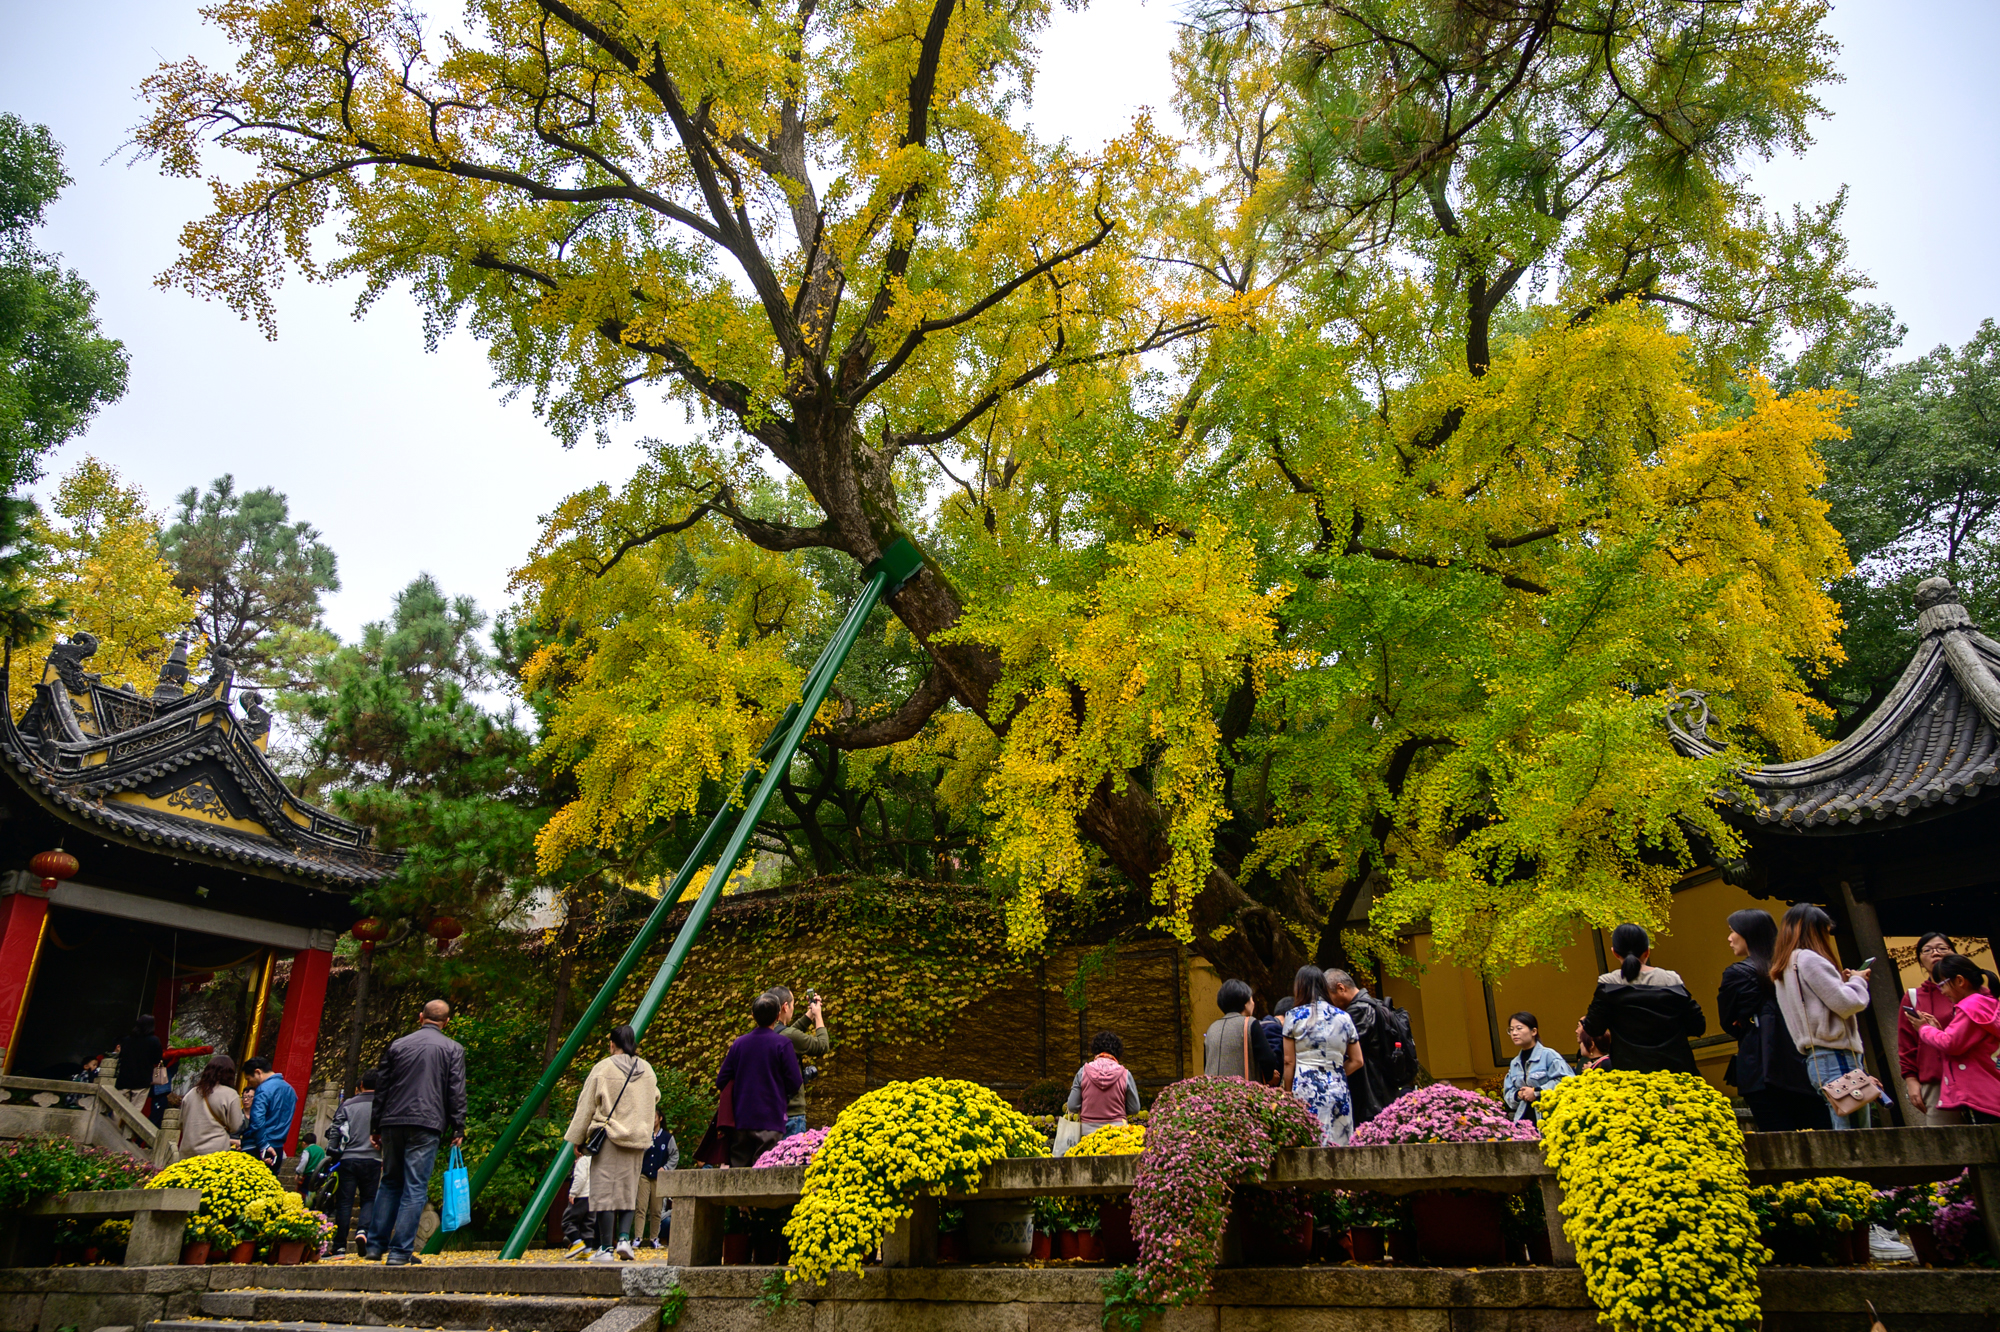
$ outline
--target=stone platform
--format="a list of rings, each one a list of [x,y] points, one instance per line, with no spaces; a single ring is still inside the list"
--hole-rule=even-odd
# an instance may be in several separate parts
[[[0,1269],[0,1332],[90,1332],[112,1326],[152,1332],[216,1332],[253,1326],[281,1332],[383,1328],[505,1329],[509,1332],[658,1332],[662,1296],[677,1286],[687,1294],[674,1332],[1100,1332],[1102,1266],[875,1268],[862,1278],[843,1276],[779,1309],[758,1306],[769,1267],[684,1267],[653,1261],[615,1265],[471,1261],[393,1269],[353,1262],[284,1267]],[[1219,1272],[1211,1302],[1166,1314],[1157,1332],[1595,1332],[1597,1319],[1576,1269],[1516,1267],[1480,1270],[1352,1265],[1281,1269],[1241,1268]],[[2000,1326],[2000,1271],[1969,1270],[1769,1268],[1762,1277],[1766,1332],[1865,1332],[1870,1300],[1894,1332],[1985,1332]]]

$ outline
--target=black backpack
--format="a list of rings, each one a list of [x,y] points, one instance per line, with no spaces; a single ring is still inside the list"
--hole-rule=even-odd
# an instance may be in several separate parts
[[[1412,1085],[1418,1076],[1419,1068],[1412,1027],[1407,1011],[1398,1009],[1392,1001],[1369,995],[1364,998],[1373,1008],[1375,1021],[1369,1034],[1377,1048],[1371,1050],[1364,1048],[1364,1053],[1371,1062],[1378,1062],[1389,1071],[1395,1089],[1399,1091]]]

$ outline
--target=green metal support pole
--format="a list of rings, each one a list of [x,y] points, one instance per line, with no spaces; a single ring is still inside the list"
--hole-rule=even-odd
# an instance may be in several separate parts
[[[756,825],[814,719],[836,675],[880,598],[900,587],[922,567],[921,555],[908,540],[899,539],[866,571],[872,576],[806,681],[802,699],[780,724],[775,754],[767,741],[767,764],[704,885],[631,1020],[635,1033],[642,1038],[745,850]],[[574,1157],[574,1147],[565,1141],[549,1165],[500,1254],[503,1259],[519,1259],[568,1174]],[[619,989],[642,951],[643,932],[619,962],[543,1079],[550,1087],[565,1069],[588,1030]],[[678,899],[685,882],[705,859],[708,834],[676,878],[672,893],[664,892],[656,916]],[[482,1175],[488,1179],[500,1163],[501,1143],[481,1163]],[[523,1114],[540,1102],[539,1094],[515,1116],[524,1127]],[[730,809],[726,805],[710,828],[714,832]],[[474,1181],[474,1195],[483,1179]]]

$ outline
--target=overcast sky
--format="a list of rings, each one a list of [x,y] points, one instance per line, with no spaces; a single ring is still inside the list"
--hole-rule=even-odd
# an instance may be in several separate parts
[[[133,360],[129,392],[49,464],[55,476],[88,451],[114,465],[164,509],[179,491],[231,472],[240,487],[277,486],[338,552],[343,590],[328,600],[328,624],[345,637],[386,612],[392,594],[422,570],[494,610],[555,499],[600,480],[622,480],[638,461],[632,440],[683,430],[678,410],[654,406],[605,449],[586,444],[565,453],[524,402],[502,403],[478,344],[460,335],[427,354],[413,305],[396,294],[355,322],[352,291],[289,284],[279,302],[280,338],[271,343],[225,308],[154,288],[151,279],[172,261],[179,227],[204,209],[202,188],[126,162],[117,149],[140,114],[135,85],[161,61],[193,54],[222,65],[229,57],[188,0],[0,0],[0,109],[49,125],[66,147],[74,185],[55,207],[40,238],[96,287],[103,328],[124,340]],[[1987,68],[2000,41],[2000,5],[1991,0],[1850,0],[1833,11],[1845,82],[1824,94],[1832,113],[1810,154],[1762,168],[1757,181],[1774,205],[1821,200],[1847,184],[1853,260],[1912,329],[1906,351],[1965,341],[1983,318],[2000,314],[2000,274],[1980,251],[2000,208],[2000,84]],[[1046,39],[1033,121],[1045,130],[1099,143],[1145,105],[1165,110],[1175,5],[1101,0],[1079,15],[1063,11]]]

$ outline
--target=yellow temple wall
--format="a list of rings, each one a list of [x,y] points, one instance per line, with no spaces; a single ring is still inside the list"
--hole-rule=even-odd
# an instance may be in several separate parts
[[[1468,1086],[1499,1081],[1515,1051],[1506,1034],[1507,1019],[1514,1012],[1527,1011],[1539,1018],[1542,1041],[1565,1055],[1575,1054],[1575,1025],[1587,1009],[1598,977],[1611,963],[1608,929],[1594,943],[1591,932],[1583,929],[1563,952],[1560,964],[1537,964],[1511,970],[1487,986],[1474,971],[1433,959],[1428,934],[1410,938],[1406,950],[1423,968],[1418,979],[1389,978],[1383,989],[1400,1006],[1408,1009],[1423,1065],[1432,1076]],[[1674,893],[1669,927],[1655,936],[1652,964],[1679,972],[1708,1017],[1707,1036],[1694,1044],[1698,1067],[1710,1082],[1727,1092],[1721,1077],[1736,1046],[1720,1031],[1715,1002],[1722,972],[1734,959],[1726,944],[1728,914],[1746,907],[1760,907],[1781,917],[1785,902],[1761,900],[1714,877]]]

